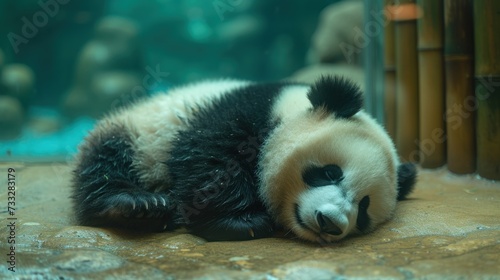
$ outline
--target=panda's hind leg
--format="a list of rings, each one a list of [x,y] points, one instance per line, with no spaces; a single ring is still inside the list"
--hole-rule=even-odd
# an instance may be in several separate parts
[[[129,132],[123,127],[115,124],[107,126],[102,125],[94,130],[80,148],[80,153],[74,173],[73,182],[73,198],[75,214],[80,224],[92,226],[107,226],[132,228],[137,230],[158,231],[174,228],[173,208],[166,193],[148,191],[140,183],[137,176],[132,167],[134,151]]]
[[[168,197],[163,194],[147,192],[141,191],[133,187],[123,189],[126,184],[125,182],[111,181],[105,188],[116,189],[111,192],[99,192],[89,194],[87,201],[85,200],[76,207],[78,213],[77,216],[81,224],[93,226],[109,226],[127,228],[144,231],[160,231],[175,228],[171,207],[168,202]],[[93,194],[99,197],[92,198]]]

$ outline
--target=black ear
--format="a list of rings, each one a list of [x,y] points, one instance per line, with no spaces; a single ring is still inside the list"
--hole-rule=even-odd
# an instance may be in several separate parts
[[[322,107],[326,108],[327,112],[334,113],[337,117],[344,118],[349,118],[361,110],[363,103],[363,98],[362,93],[358,85],[351,81],[343,77],[337,76],[323,76],[313,84],[308,94],[308,97],[315,110]]]
[[[415,165],[411,163],[405,163],[400,165],[399,166],[397,171],[398,181],[398,193],[397,200],[404,200],[413,190],[416,182],[417,172]]]

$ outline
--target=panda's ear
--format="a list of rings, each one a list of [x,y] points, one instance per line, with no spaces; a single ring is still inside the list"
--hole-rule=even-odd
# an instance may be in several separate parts
[[[417,172],[415,165],[411,163],[405,163],[399,165],[397,172],[398,180],[398,193],[397,200],[404,200],[413,190],[416,182]]]
[[[361,110],[363,103],[363,95],[358,85],[351,81],[343,77],[335,76],[323,76],[314,83],[308,93],[308,97],[315,110],[319,108],[325,108],[329,113],[333,113],[336,117],[345,118],[349,118]]]

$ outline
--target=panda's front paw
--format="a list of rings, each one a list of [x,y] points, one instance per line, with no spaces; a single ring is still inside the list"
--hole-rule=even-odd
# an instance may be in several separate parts
[[[220,215],[223,217],[201,224],[195,224],[190,227],[194,234],[198,235],[210,241],[227,241],[248,240],[262,238],[271,236],[274,232],[273,223],[271,218],[266,212],[246,212],[233,215]]]
[[[248,233],[251,238],[258,238],[267,237],[271,235],[273,231],[272,221],[270,217],[267,213],[262,213],[259,212],[255,213],[247,213],[244,215],[242,215],[242,222],[235,218],[234,222],[238,223],[241,222],[241,224],[235,225],[235,228],[241,228],[243,231],[246,227],[248,229]]]

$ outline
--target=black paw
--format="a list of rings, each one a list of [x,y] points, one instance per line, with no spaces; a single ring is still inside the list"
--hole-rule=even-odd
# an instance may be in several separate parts
[[[262,238],[271,236],[274,233],[272,220],[268,214],[264,212],[245,212],[245,213],[232,216],[223,216],[206,223],[190,225],[190,228],[194,234],[198,235],[210,241],[225,241],[248,240]]]
[[[162,218],[169,214],[171,207],[167,198],[164,194],[150,193],[132,193],[124,192],[107,197],[103,202],[108,206],[99,213],[103,216],[131,218]]]
[[[77,209],[77,213],[80,223],[84,225],[97,226],[113,226],[131,228],[138,230],[157,231],[172,229],[176,227],[173,221],[173,208],[166,194],[132,191],[121,191],[123,192],[113,194],[105,193],[91,201],[83,201]]]
[[[417,170],[414,164],[410,163],[406,163],[399,165],[397,172],[398,178],[398,193],[397,200],[404,200],[413,190],[416,183],[417,177]]]

